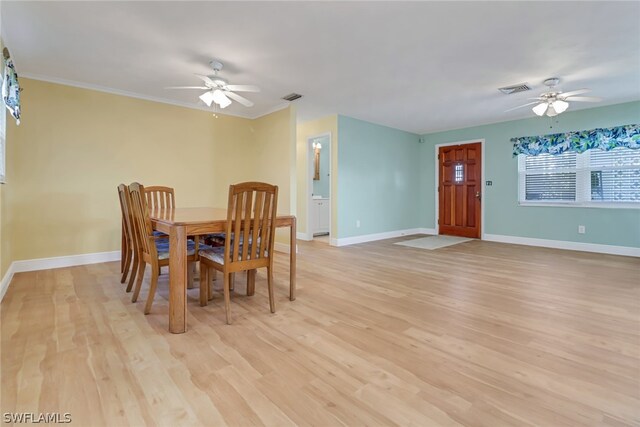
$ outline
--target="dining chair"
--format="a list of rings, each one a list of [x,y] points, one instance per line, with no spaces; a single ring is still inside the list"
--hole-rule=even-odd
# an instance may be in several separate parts
[[[225,306],[226,323],[231,325],[230,308],[230,293],[231,275],[236,272],[247,271],[247,295],[252,295],[254,291],[256,269],[266,267],[270,309],[275,314],[275,303],[273,285],[273,264],[275,225],[277,206],[278,187],[270,184],[258,182],[247,182],[229,186],[229,190],[225,240],[224,247],[203,249],[199,251],[201,280],[200,281],[200,301],[201,307],[207,305],[210,289],[208,282],[209,268],[223,272],[224,283],[223,287]]]
[[[157,285],[160,266],[169,266],[169,247],[168,243],[158,243],[161,241],[166,241],[167,237],[163,236],[154,235],[150,217],[150,212],[147,200],[144,186],[134,182],[129,187],[133,215],[135,236],[137,243],[139,259],[139,263],[135,288],[132,297],[132,302],[136,302],[140,292],[146,264],[150,264],[152,273],[150,286],[144,311],[145,314],[149,314],[155,294]],[[187,262],[195,263],[196,259],[196,249],[193,243],[188,243],[187,250]]]
[[[149,186],[144,188],[144,193],[150,212],[167,209],[172,209],[176,207],[174,188],[165,186]],[[195,263],[193,267],[188,269],[188,276],[189,288],[193,288],[193,282],[195,275]],[[154,236],[162,236],[168,238],[166,234],[159,231],[154,231]],[[197,253],[200,240],[199,238],[192,238],[196,246],[196,253]]]
[[[172,187],[160,186],[145,187],[144,192],[150,211],[165,209],[171,209],[176,207],[175,191]],[[190,236],[196,245],[196,254],[200,245],[205,246],[223,246],[225,237],[224,233],[214,233],[195,237],[196,236]],[[193,283],[196,272],[191,267],[188,271],[189,279],[189,288],[193,288]],[[154,235],[161,236],[167,235],[158,231],[154,231]],[[232,282],[232,290],[233,288],[233,280]]]

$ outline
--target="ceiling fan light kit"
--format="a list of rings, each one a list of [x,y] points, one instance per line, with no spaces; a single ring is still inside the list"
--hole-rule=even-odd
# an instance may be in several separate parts
[[[204,82],[204,86],[190,86],[168,87],[166,89],[203,89],[208,91],[198,97],[210,108],[214,103],[222,109],[227,107],[232,104],[232,99],[246,107],[252,107],[254,103],[234,92],[261,92],[259,87],[252,85],[229,85],[226,79],[217,75],[222,70],[223,64],[216,60],[212,60],[209,64],[214,71],[214,75],[203,75],[195,74]]]
[[[555,111],[559,114],[565,111],[566,111],[569,106],[569,103],[560,99],[557,100],[551,103]]]
[[[543,116],[544,115],[548,108],[548,104],[544,103],[540,103],[532,108],[533,112],[537,115],[539,116]]]
[[[543,116],[554,117],[564,112],[569,108],[570,102],[599,102],[602,98],[594,97],[588,97],[576,96],[589,92],[589,89],[583,89],[567,92],[563,92],[555,88],[561,80],[556,77],[547,79],[542,83],[550,89],[546,92],[542,93],[539,97],[533,98],[528,98],[535,101],[506,110],[510,111],[535,104],[531,110],[538,116]]]

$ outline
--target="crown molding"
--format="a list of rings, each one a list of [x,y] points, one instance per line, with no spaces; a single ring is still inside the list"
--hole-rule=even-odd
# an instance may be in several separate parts
[[[98,85],[53,77],[31,73],[21,73],[19,77],[46,82],[90,90],[122,96],[170,105],[212,113],[214,112],[211,108],[200,105],[187,103],[168,99],[144,95],[138,93],[121,90]],[[253,115],[245,114],[233,114],[225,112],[215,112],[216,114],[231,116],[254,120],[287,107],[289,104],[279,104],[274,107],[269,109],[265,112]]]
[[[257,119],[276,112],[287,108],[290,104],[287,102],[279,104],[269,109],[258,115],[255,115],[249,118],[253,119]]]

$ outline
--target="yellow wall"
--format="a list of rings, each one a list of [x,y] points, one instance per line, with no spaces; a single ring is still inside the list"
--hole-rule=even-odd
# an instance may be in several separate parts
[[[232,183],[247,180],[263,180],[280,185],[280,211],[289,213],[290,187],[288,177],[290,166],[288,151],[296,143],[288,136],[293,125],[288,109],[254,120],[221,115],[217,119],[207,112],[28,79],[21,79],[23,115],[20,127],[10,124],[7,130],[7,185],[2,196],[4,229],[2,241],[8,240],[10,261],[119,250],[120,243],[120,216],[116,187],[121,182],[138,181],[146,185],[167,185],[175,188],[177,206],[213,206],[226,207],[228,186]],[[4,270],[6,252],[2,262]]]
[[[297,209],[298,231],[302,233],[306,233],[307,229],[309,194],[308,187],[310,178],[307,139],[312,136],[327,133],[331,133],[331,159],[332,163],[331,180],[331,237],[335,238],[337,234],[337,184],[338,140],[337,115],[332,115],[323,118],[298,124],[296,141],[297,173]]]

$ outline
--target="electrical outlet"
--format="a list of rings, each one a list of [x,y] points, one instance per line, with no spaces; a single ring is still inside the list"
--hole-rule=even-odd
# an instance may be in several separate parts
[[[356,227],[359,228],[360,228],[360,220],[356,220]]]
[[[578,233],[581,234],[585,234],[586,232],[586,227],[583,225],[579,225],[578,228]]]

